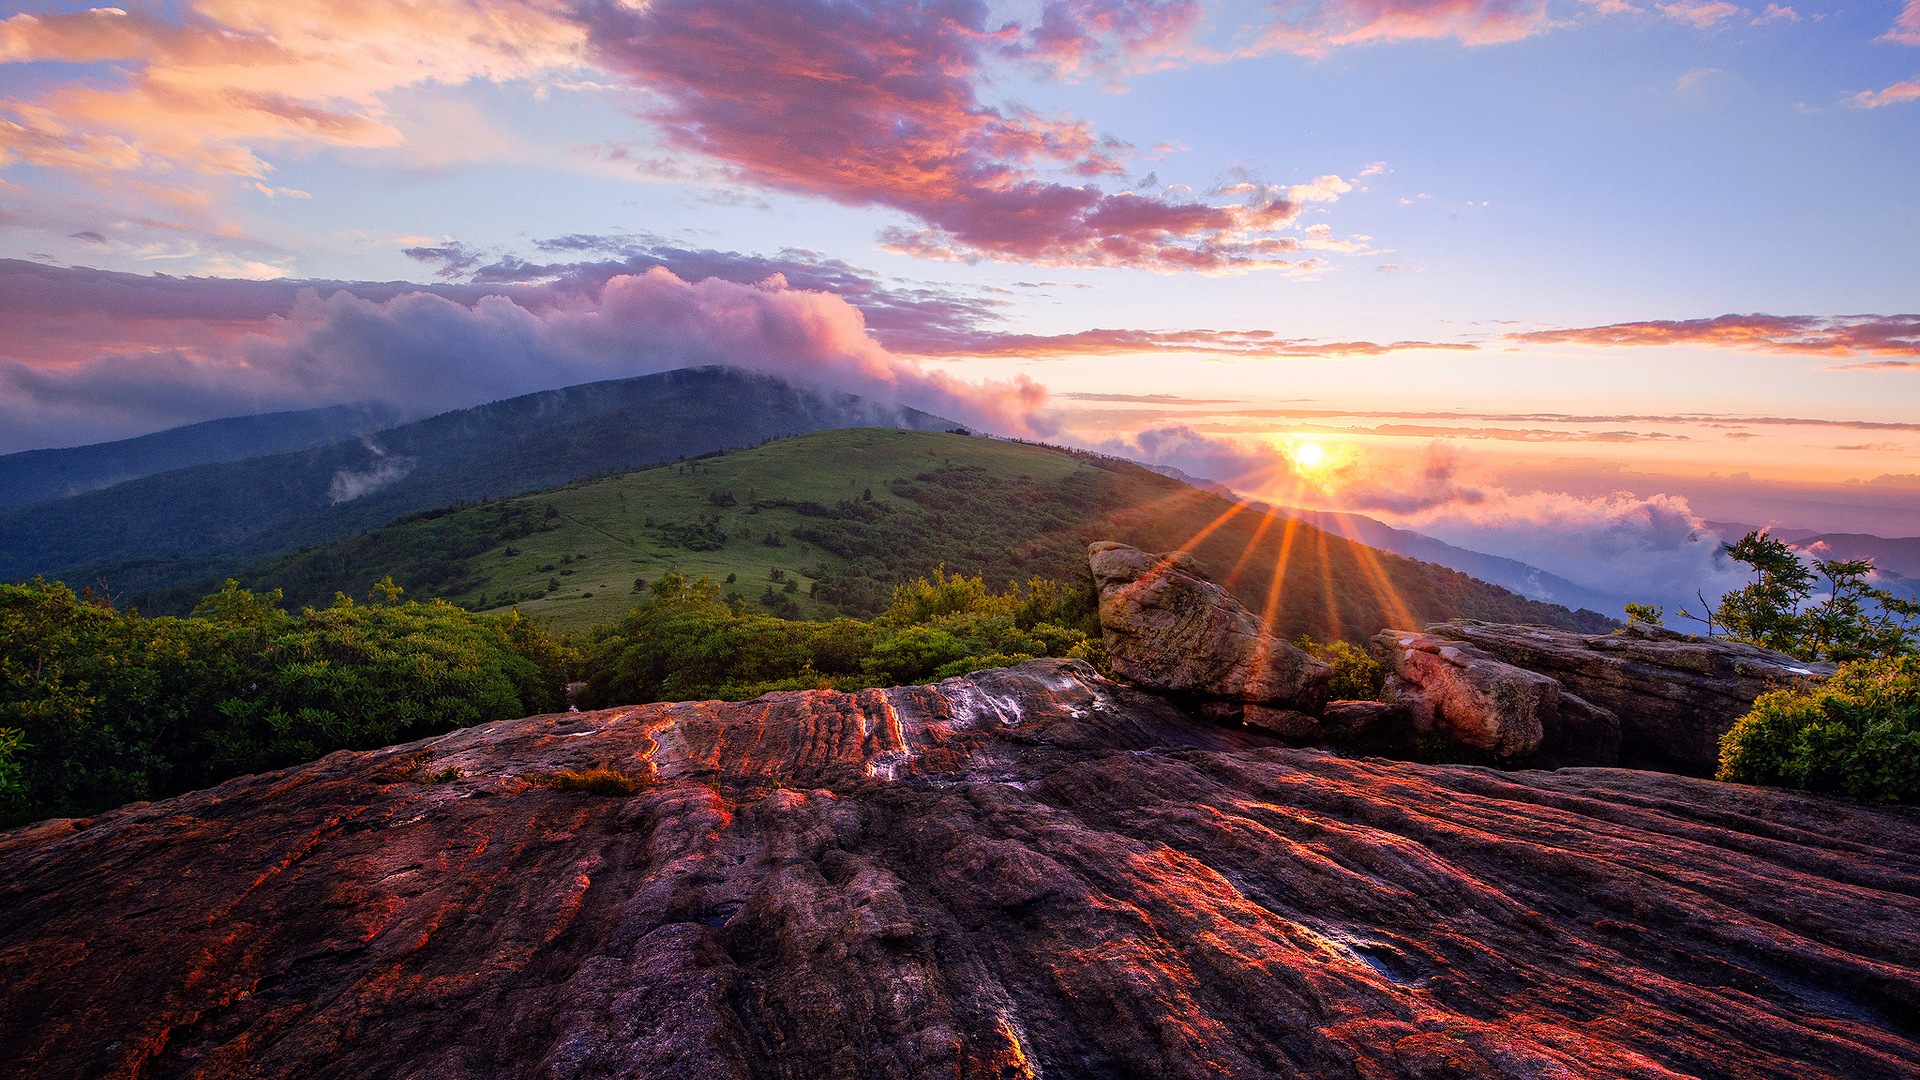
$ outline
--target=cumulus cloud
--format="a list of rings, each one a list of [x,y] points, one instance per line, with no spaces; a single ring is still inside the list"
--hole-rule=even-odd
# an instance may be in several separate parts
[[[537,304],[539,295],[582,293],[597,289],[612,277],[662,267],[689,281],[714,277],[749,285],[778,273],[797,289],[831,292],[860,309],[870,329],[892,350],[914,352],[924,343],[930,356],[936,343],[976,333],[1001,318],[1007,302],[970,288],[885,281],[873,271],[805,249],[786,249],[767,256],[682,247],[647,234],[572,234],[536,242],[537,256],[531,259],[509,254],[487,257],[457,242],[409,250],[409,255],[440,268],[441,278],[462,279],[477,289],[506,292]]]
[[[644,91],[642,110],[671,147],[722,162],[744,183],[907,213],[916,223],[887,229],[882,238],[891,250],[937,259],[1010,261],[1069,266],[1135,266],[1164,271],[1225,272],[1292,265],[1298,241],[1275,234],[1297,218],[1301,205],[1276,186],[1254,186],[1230,201],[1200,202],[1129,191],[1103,192],[1099,179],[1123,177],[1133,148],[1097,133],[1080,120],[985,103],[978,94],[990,61],[1021,29],[991,26],[985,5],[938,0],[840,3],[818,0],[658,0],[638,8],[608,0],[583,7],[593,60]],[[1139,9],[1139,5],[1077,3],[1051,6],[1087,27],[1115,26],[1126,41],[1129,23],[1103,23],[1092,14]]]
[[[273,314],[231,334],[208,333],[191,347],[114,348],[78,362],[36,365],[12,356],[0,361],[0,418],[14,448],[108,437],[219,416],[364,400],[380,400],[422,413],[460,407],[541,389],[702,364],[726,364],[759,370],[799,382],[922,407],[993,431],[1045,435],[1044,390],[1024,379],[973,385],[892,355],[868,333],[859,310],[834,295],[795,289],[778,275],[752,285],[712,278],[690,283],[659,267],[643,273],[615,276],[590,293],[543,296],[544,303],[527,305],[507,295],[484,295],[468,302],[427,291],[398,289],[384,298],[303,288],[285,315]],[[267,295],[213,296],[205,305],[208,316],[256,314]]]
[[[1205,12],[1198,0],[1047,0],[1036,22],[1004,49],[1011,55],[1043,63],[1055,71],[1070,77],[1092,72],[1122,69],[1139,60],[1194,54],[1193,35]]]
[[[1623,491],[1599,498],[1545,491],[1516,493],[1495,487],[1471,505],[1444,504],[1400,519],[1403,524],[1462,547],[1524,561],[1600,593],[1660,604],[1674,617],[1683,606],[1697,613],[1701,608],[1696,592],[1711,601],[1751,579],[1721,552],[1722,538],[1695,513],[1685,498],[1668,494],[1645,496]]]
[[[1276,490],[1296,490],[1302,485],[1287,459],[1268,442],[1234,439],[1204,433],[1185,425],[1165,425],[1149,428],[1132,435],[1109,438],[1090,445],[1096,451],[1153,465],[1172,467],[1189,476],[1223,484],[1242,494],[1263,496]]]
[[[1628,322],[1581,328],[1560,328],[1507,334],[1508,339],[1522,342],[1606,346],[1650,346],[1698,344],[1758,351],[1829,356],[1870,355],[1920,356],[1920,315],[1780,316],[1757,314],[1731,314],[1707,319]]]
[[[174,19],[111,7],[41,14],[19,13],[0,23],[0,62],[116,63],[127,72],[123,85],[73,81],[34,101],[0,101],[0,151],[34,163],[70,170],[184,170],[264,179],[272,167],[255,152],[262,143],[389,147],[401,141],[379,98],[389,91],[430,82],[506,81],[576,64],[585,34],[555,6],[532,0],[483,5],[451,0],[369,3],[364,0],[291,0],[267,5],[200,0],[180,7]]]
[[[1105,328],[1046,335],[1007,332],[1002,327],[1007,301],[980,289],[886,281],[867,269],[801,249],[765,256],[676,246],[644,234],[607,236],[575,234],[534,244],[551,262],[480,251],[455,240],[409,247],[405,253],[436,269],[437,281],[426,285],[332,281],[254,281],[138,275],[0,259],[0,355],[42,363],[77,362],[101,352],[164,343],[197,350],[247,331],[264,331],[271,319],[289,312],[302,289],[386,300],[405,292],[428,293],[470,305],[486,295],[504,295],[536,313],[597,294],[612,278],[663,268],[688,282],[713,278],[752,285],[778,274],[794,289],[831,293],[859,310],[868,331],[893,354],[915,358],[1010,357],[1056,359],[1099,355],[1159,353],[1257,359],[1369,357],[1414,350],[1474,351],[1473,343],[1417,340],[1373,341],[1290,337],[1270,330],[1191,328],[1160,330]]]

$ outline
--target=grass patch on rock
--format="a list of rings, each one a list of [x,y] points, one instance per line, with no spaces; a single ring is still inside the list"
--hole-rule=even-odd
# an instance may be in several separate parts
[[[598,767],[581,770],[563,769],[529,778],[538,784],[556,790],[610,797],[623,797],[635,795],[648,786],[646,781],[616,769]]]

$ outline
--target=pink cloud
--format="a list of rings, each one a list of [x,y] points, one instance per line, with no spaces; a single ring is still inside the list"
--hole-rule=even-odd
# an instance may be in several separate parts
[[[444,0],[380,4],[357,0],[290,0],[267,5],[221,0],[185,4],[175,22],[111,7],[38,15],[23,12],[0,22],[0,62],[119,63],[127,73],[121,86],[76,82],[55,89],[36,101],[0,101],[0,148],[34,163],[83,172],[94,157],[96,169],[194,172],[264,178],[272,166],[256,153],[262,143],[390,148],[401,140],[379,100],[383,93],[432,81],[454,84],[474,79],[509,80],[575,63],[583,32],[539,0],[487,6]]]
[[[1847,103],[1855,107],[1870,109],[1912,101],[1920,98],[1920,78],[1899,82],[1878,91],[1863,91],[1848,98]]]
[[[1920,46],[1920,0],[1906,0],[1904,7],[1896,18],[1892,27],[1878,40],[1908,45]]]
[[[1409,40],[1453,39],[1467,45],[1486,45],[1516,41],[1545,31],[1552,25],[1544,0],[1321,0],[1278,4],[1277,19],[1262,32],[1254,51],[1280,50],[1321,57],[1337,48]]]
[[[1865,355],[1920,356],[1920,315],[1788,316],[1730,314],[1708,319],[1630,322],[1583,328],[1563,328],[1508,334],[1509,339],[1522,342],[1606,346],[1658,346],[1696,344],[1770,352],[1832,356]]]
[[[1105,193],[1092,180],[1119,174],[1132,148],[1097,135],[1081,121],[983,103],[976,94],[989,58],[1026,40],[1017,27],[989,27],[984,6],[960,2],[840,3],[812,0],[658,0],[642,8],[600,3],[586,10],[593,58],[642,91],[644,112],[673,147],[723,162],[744,182],[860,206],[891,207],[917,220],[882,234],[889,249],[929,258],[1224,272],[1289,265],[1299,241],[1272,234],[1295,220],[1300,205],[1279,188],[1256,186],[1231,202],[1204,203],[1129,192]],[[1181,25],[1183,6],[1077,3],[1048,9],[1089,34],[1116,25],[1122,42],[1158,40],[1160,29]],[[1120,11],[1161,13],[1136,24],[1112,21]]]
[[[1479,347],[1473,344],[1406,340],[1382,343],[1369,341],[1333,341],[1285,337],[1273,331],[1192,329],[1158,331],[1108,328],[1053,335],[1034,335],[981,330],[921,341],[911,352],[925,356],[1010,356],[1039,359],[1132,353],[1177,353],[1256,358],[1377,356],[1400,351],[1437,349],[1472,351]]]
[[[1040,60],[1062,74],[1070,76],[1121,65],[1128,60],[1194,52],[1191,38],[1205,11],[1197,0],[1048,0],[1038,20],[1008,51],[1019,57]]]
[[[1063,76],[1213,56],[1191,42],[1204,11],[1198,0],[1045,0],[1031,24],[990,22],[987,5],[967,0],[660,0],[638,5],[606,0],[417,0],[395,5],[353,0],[295,0],[266,6],[230,0],[197,0],[161,14],[102,8],[0,20],[0,62],[113,63],[119,80],[59,82],[31,97],[0,101],[0,167],[16,160],[62,171],[106,192],[158,201],[231,199],[241,190],[281,195],[270,179],[274,154],[315,148],[400,149],[413,128],[389,103],[395,91],[428,84],[529,80],[547,86],[598,66],[631,93],[634,110],[656,125],[674,172],[902,212],[912,221],[884,230],[886,247],[922,257],[1223,273],[1263,268],[1318,270],[1287,230],[1308,201],[1331,201],[1352,188],[1337,175],[1294,188],[1249,183],[1207,199],[1108,189],[1137,153],[1080,120],[982,100],[981,89],[1006,64],[1035,64]],[[175,205],[167,214],[207,217]]]
[[[1674,3],[1657,5],[1659,10],[1670,19],[1687,23],[1701,29],[1709,28],[1721,21],[1741,14],[1743,9],[1724,0],[1678,0]]]
[[[118,328],[64,342],[68,350],[90,341],[102,349],[82,359],[29,363],[14,340],[0,342],[0,425],[13,449],[114,437],[220,416],[365,400],[383,401],[424,414],[546,388],[704,364],[741,366],[809,384],[920,407],[991,430],[1024,435],[1047,434],[1044,390],[1025,378],[977,384],[929,371],[889,352],[868,333],[861,311],[832,294],[793,288],[779,276],[750,285],[712,277],[691,283],[658,266],[643,273],[613,276],[597,287],[456,298],[416,288],[388,287],[383,297],[302,287],[288,300],[284,284],[153,279],[146,294],[132,275],[107,275],[92,283],[93,298],[116,301],[117,311],[95,310],[94,319]],[[79,305],[28,284],[4,297],[11,310],[37,309],[50,315]]]

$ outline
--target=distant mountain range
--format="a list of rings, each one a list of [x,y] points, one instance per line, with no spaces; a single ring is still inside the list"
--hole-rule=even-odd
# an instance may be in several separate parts
[[[209,421],[125,440],[63,449],[34,450],[0,456],[0,508],[75,495],[155,474],[205,464],[236,461],[323,446],[395,426],[406,419],[399,410],[377,403],[253,415]]]
[[[1319,511],[1290,507],[1272,507],[1257,500],[1253,506],[1314,525],[1318,528],[1380,550],[1460,571],[1528,598],[1573,609],[1602,613],[1621,609],[1627,598],[1616,597],[1588,588],[1524,562],[1463,548],[1415,531],[1397,528],[1365,515],[1348,512]],[[1225,485],[1193,476],[1174,466],[1148,465],[1154,471],[1229,498],[1242,498]]]
[[[1869,559],[1874,563],[1880,585],[1899,595],[1920,599],[1920,537],[1887,538],[1868,534],[1819,532],[1814,530],[1767,527],[1768,535],[1799,550],[1824,559]],[[1732,522],[1707,522],[1729,542],[1759,530],[1761,526]]]
[[[840,394],[803,389],[770,376],[709,366],[531,394],[286,453],[172,469],[75,495],[0,509],[0,581],[43,575],[81,583],[103,578],[117,591],[150,589],[218,575],[272,556],[353,535],[411,513],[553,487],[584,478],[812,431],[859,426],[894,426],[938,430],[955,425],[932,414]],[[122,443],[48,453],[72,464],[126,460]],[[221,441],[180,431],[147,437],[152,445],[209,447]],[[233,433],[273,426],[222,421],[214,430]],[[310,436],[316,425],[308,418],[292,422]]]
[[[1462,548],[1421,533],[1393,527],[1365,515],[1288,508],[1280,512],[1331,532],[1385,551],[1444,566],[1503,587],[1527,598],[1579,610],[1584,609],[1602,613],[1620,611],[1625,600],[1582,586],[1567,579],[1521,561]]]

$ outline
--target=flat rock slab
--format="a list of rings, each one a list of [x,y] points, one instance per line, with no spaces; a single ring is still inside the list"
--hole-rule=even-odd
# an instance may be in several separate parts
[[[0,835],[0,1056],[12,1075],[174,1077],[1565,1077],[1911,1078],[1920,1059],[1920,837],[1914,814],[1668,775],[1601,769],[1516,773],[1352,759],[1270,745],[1258,735],[1197,722],[1068,661],[1040,661],[923,688],[774,695],[754,702],[660,705],[500,722],[373,753],[351,754],[82,822],[52,822]],[[529,783],[538,772],[592,766],[616,767],[647,782],[629,798],[577,794]],[[439,784],[418,779],[452,767],[464,777]]]
[[[1615,714],[1620,719],[1620,752],[1623,758],[1710,774],[1718,763],[1720,737],[1747,711],[1759,695],[1775,688],[1810,686],[1833,674],[1834,664],[1801,661],[1763,648],[1635,624],[1617,633],[1590,635],[1539,627],[1457,620],[1426,627],[1426,634],[1468,643],[1503,661],[1554,678],[1585,701]]]

